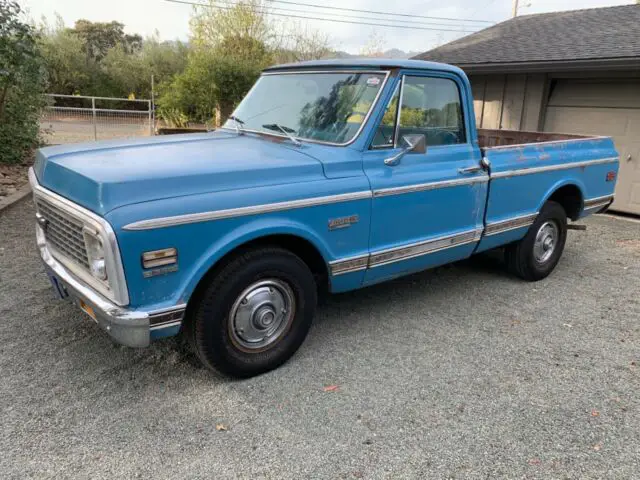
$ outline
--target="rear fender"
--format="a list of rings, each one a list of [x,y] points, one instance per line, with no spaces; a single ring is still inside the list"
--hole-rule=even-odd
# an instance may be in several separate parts
[[[581,194],[583,204],[584,203],[586,187],[581,179],[574,177],[569,177],[561,180],[552,185],[548,190],[537,207],[537,211],[539,212],[547,201],[561,188],[567,186],[573,186],[578,188]]]

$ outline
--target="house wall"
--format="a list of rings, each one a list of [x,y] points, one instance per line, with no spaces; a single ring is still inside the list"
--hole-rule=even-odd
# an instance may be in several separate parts
[[[548,76],[544,74],[503,74],[499,75],[469,75],[472,86],[476,122],[479,128],[520,130],[537,131],[541,130],[548,85]]]
[[[485,128],[611,136],[621,157],[615,194],[615,200],[611,209],[640,215],[640,70],[622,71],[574,72],[538,74],[516,74],[470,75],[474,97],[474,107],[478,127]]]

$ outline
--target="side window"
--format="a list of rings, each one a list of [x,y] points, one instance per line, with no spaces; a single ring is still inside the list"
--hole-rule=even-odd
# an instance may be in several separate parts
[[[402,91],[402,99],[399,122],[399,137],[409,134],[424,134],[428,146],[446,145],[466,143],[460,93],[457,85],[453,80],[442,78],[405,76]]]
[[[396,122],[398,107],[399,92],[400,82],[396,86],[394,93],[387,106],[383,117],[375,133],[371,146],[373,148],[390,147],[394,145],[394,139]]]

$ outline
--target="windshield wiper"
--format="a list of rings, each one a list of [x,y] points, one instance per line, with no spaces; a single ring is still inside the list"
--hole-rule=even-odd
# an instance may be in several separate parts
[[[241,134],[240,133],[244,131],[244,127],[243,126],[245,122],[241,120],[237,117],[233,115],[232,115],[227,118],[229,119],[233,121],[234,121],[236,132],[239,136]]]
[[[285,126],[279,124],[273,123],[275,124],[265,124],[261,127],[271,130],[278,130],[282,132],[297,146],[302,146],[302,142],[294,136],[295,130]]]

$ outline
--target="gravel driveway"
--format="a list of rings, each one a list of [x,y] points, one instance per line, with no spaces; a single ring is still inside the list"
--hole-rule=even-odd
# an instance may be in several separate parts
[[[498,262],[483,257],[334,298],[321,307],[312,332],[295,358],[279,370],[244,382],[219,379],[203,369],[171,339],[139,351],[117,346],[71,305],[55,300],[34,248],[33,203],[28,200],[0,215],[0,477],[5,478],[295,478],[636,478],[640,470],[640,224],[604,217],[588,219],[588,232],[571,232],[564,257],[552,277],[532,285],[505,274]]]

